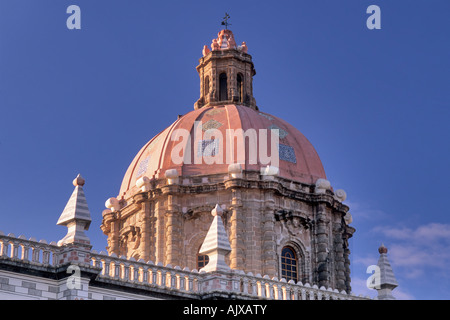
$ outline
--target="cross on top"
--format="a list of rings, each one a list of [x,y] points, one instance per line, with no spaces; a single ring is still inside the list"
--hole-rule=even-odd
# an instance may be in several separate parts
[[[220,24],[225,26],[225,28],[226,30],[228,26],[232,24],[228,23],[228,19],[230,19],[230,17],[228,13],[225,13],[225,18],[224,16],[222,23]]]

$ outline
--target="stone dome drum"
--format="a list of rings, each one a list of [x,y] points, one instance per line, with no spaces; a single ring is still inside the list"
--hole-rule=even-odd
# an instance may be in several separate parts
[[[178,118],[174,123],[150,140],[137,154],[127,170],[120,189],[119,198],[127,198],[140,191],[136,186],[136,181],[144,176],[151,180],[164,178],[167,170],[176,170],[179,177],[228,174],[229,164],[240,163],[243,171],[260,171],[265,169],[268,165],[261,156],[259,146],[264,143],[267,147],[267,156],[272,155],[272,147],[270,139],[272,132],[278,135],[279,151],[275,150],[279,158],[277,175],[283,178],[307,184],[314,184],[319,178],[326,179],[325,172],[318,154],[312,145],[301,132],[285,121],[279,118],[242,105],[229,104],[220,106],[204,107],[190,112]],[[201,162],[195,159],[198,155],[202,156]],[[216,132],[211,137],[207,136],[209,132]],[[267,132],[267,136],[261,136],[260,132]],[[245,144],[239,145],[239,141],[245,141]],[[176,160],[178,156],[184,159]],[[179,133],[186,133],[183,137]]]

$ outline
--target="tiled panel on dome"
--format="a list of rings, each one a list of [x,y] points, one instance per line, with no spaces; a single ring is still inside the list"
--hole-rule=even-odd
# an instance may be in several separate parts
[[[206,112],[206,115],[211,116],[222,113],[225,109],[226,108],[215,108]]]
[[[288,134],[288,132],[274,124],[273,124],[268,127],[269,130],[276,129],[280,130],[278,131],[279,137],[280,139],[284,139]]]
[[[223,125],[222,123],[213,119],[209,120],[202,125],[202,130],[205,131],[211,129],[217,129]]]
[[[259,112],[259,116],[260,115],[268,119],[269,120],[273,120],[273,117],[270,116],[263,113]]]
[[[138,177],[144,174],[146,171],[147,170],[150,158],[150,156],[148,156],[142,160],[139,165],[138,169],[136,173],[137,178]]]
[[[210,140],[199,140],[198,143],[197,156],[201,157],[202,156],[214,156],[218,154],[219,152],[219,140],[217,139],[212,139]]]
[[[296,157],[295,152],[293,147],[287,145],[281,144],[279,144],[279,159],[282,160],[294,163],[296,163]]]

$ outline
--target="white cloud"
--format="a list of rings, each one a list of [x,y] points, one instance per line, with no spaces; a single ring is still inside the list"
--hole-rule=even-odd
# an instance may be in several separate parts
[[[432,290],[432,296],[439,296],[440,291],[445,294],[445,284],[450,282],[450,274],[447,269],[450,264],[450,224],[431,222],[414,227],[399,224],[395,226],[381,226],[373,227],[370,231],[370,237],[384,243],[388,250],[388,257],[399,285],[392,293],[399,300],[421,299],[426,298],[426,290]],[[374,251],[362,256],[354,257],[353,263],[359,271],[361,266],[368,266],[377,263],[379,255]],[[352,287],[354,292],[372,296],[370,289],[366,289],[365,279],[352,278]]]
[[[430,223],[416,228],[397,227],[378,227],[374,228],[375,232],[383,234],[391,243],[387,245],[389,258],[392,264],[397,267],[401,267],[402,276],[411,279],[420,277],[426,272],[425,268],[433,268],[434,272],[441,272],[443,276],[448,276],[446,272],[450,263],[450,228],[450,224],[434,223]]]

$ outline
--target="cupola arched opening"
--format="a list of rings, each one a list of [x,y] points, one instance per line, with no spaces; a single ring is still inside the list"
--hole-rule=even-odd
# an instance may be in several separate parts
[[[219,76],[219,99],[220,101],[224,101],[228,100],[228,96],[227,79],[227,74],[225,73],[221,73]]]
[[[244,92],[243,87],[244,89],[243,82],[243,78],[241,74],[239,72],[237,75],[237,80],[236,87],[238,95],[238,102],[242,103],[243,101]]]

